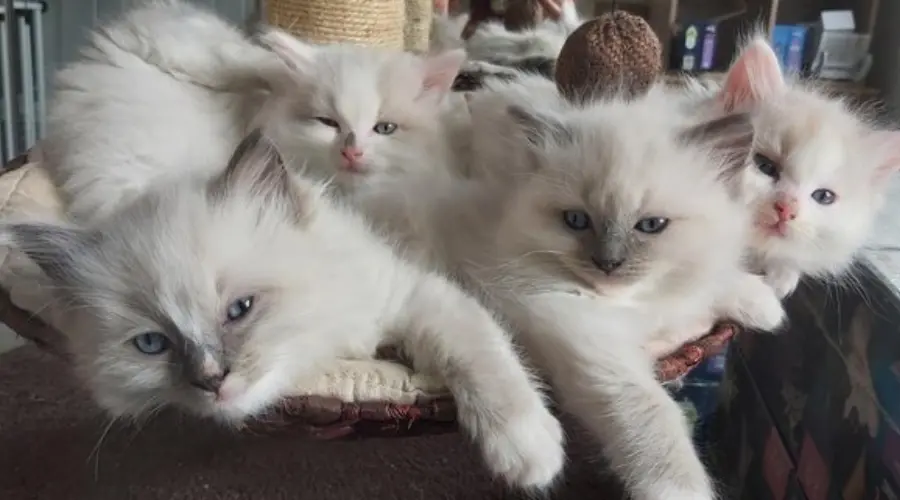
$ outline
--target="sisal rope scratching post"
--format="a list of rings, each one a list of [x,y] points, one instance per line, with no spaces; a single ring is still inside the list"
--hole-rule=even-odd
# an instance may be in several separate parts
[[[323,44],[340,43],[404,50],[405,0],[268,0],[266,7],[267,22],[310,42]]]
[[[433,13],[433,0],[405,0],[406,3],[405,10],[406,15],[404,29],[404,46],[407,51],[420,52],[428,52],[430,45],[430,35]]]

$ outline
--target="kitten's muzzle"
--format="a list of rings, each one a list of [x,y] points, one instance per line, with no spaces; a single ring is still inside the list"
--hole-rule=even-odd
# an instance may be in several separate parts
[[[204,345],[199,345],[191,341],[185,342],[182,363],[183,377],[190,385],[206,392],[218,393],[230,371],[230,365],[220,346]]]
[[[225,379],[231,371],[227,368],[219,373],[211,374],[195,378],[189,381],[190,384],[195,387],[204,391],[212,393],[218,393]]]
[[[589,245],[590,258],[595,267],[608,275],[612,273],[624,264],[629,253],[629,233],[620,225],[610,220],[602,220],[596,223],[593,241]]]
[[[596,257],[592,257],[591,260],[594,265],[599,269],[607,274],[610,274],[620,267],[626,261],[623,259],[599,259]]]

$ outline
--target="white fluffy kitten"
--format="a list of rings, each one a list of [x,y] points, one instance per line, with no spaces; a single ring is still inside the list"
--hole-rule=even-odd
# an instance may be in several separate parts
[[[453,81],[466,56],[463,50],[453,50],[426,56],[418,56],[404,52],[345,45],[320,46],[307,43],[279,30],[269,29],[260,35],[260,40],[282,58],[294,75],[293,83],[279,91],[269,104],[270,112],[263,115],[267,133],[273,137],[290,162],[305,168],[305,173],[330,182],[343,194],[362,195],[399,175],[422,169],[452,169],[451,153],[442,119],[465,103],[449,97]]]
[[[687,130],[663,113],[654,99],[642,98],[630,102],[614,100],[540,112],[513,105],[504,113],[493,114],[494,124],[476,120],[476,126],[511,135],[496,141],[527,151],[513,171],[530,173],[491,181],[469,180],[436,185],[432,179],[410,177],[407,188],[383,199],[383,217],[394,217],[409,243],[483,293],[486,300],[510,321],[528,352],[548,376],[564,409],[578,418],[602,442],[605,453],[636,500],[714,499],[713,487],[695,451],[681,410],[654,377],[654,356],[645,348],[662,332],[705,328],[716,317],[732,317],[752,327],[774,329],[784,318],[780,302],[761,278],[742,271],[742,253],[749,236],[749,209],[732,199],[719,174],[747,154],[753,131],[747,118],[708,122]],[[732,152],[736,137],[742,137],[745,145]]]
[[[107,215],[119,204],[139,195],[149,184],[183,175],[186,167],[200,172],[220,169],[248,129],[246,125],[262,101],[261,93],[283,68],[272,52],[251,43],[239,30],[213,14],[185,3],[172,0],[153,2],[136,8],[93,32],[79,59],[59,71],[48,119],[48,135],[40,142],[47,168],[69,203],[70,215],[85,222]]]
[[[769,281],[781,296],[791,294],[802,275],[823,277],[840,275],[849,268],[855,253],[860,249],[883,202],[890,175],[900,167],[900,132],[878,130],[840,99],[828,96],[805,84],[785,79],[773,50],[763,37],[755,36],[747,43],[729,71],[721,88],[707,103],[714,113],[751,111],[755,130],[754,147],[750,165],[738,179],[741,193],[756,211],[752,244],[755,254]]]
[[[350,193],[410,169],[446,167],[445,138],[438,117],[442,113],[451,118],[459,104],[446,96],[465,54],[460,50],[423,58],[405,53],[344,46],[317,47],[300,42],[285,32],[269,28],[259,38],[274,50],[258,46],[235,27],[210,12],[173,0],[141,6],[93,33],[81,59],[59,71],[47,138],[42,143],[48,168],[69,202],[70,215],[85,222],[109,214],[118,204],[139,194],[148,185],[183,175],[186,170],[212,172],[218,170],[247,131],[261,123],[284,150],[291,164]]]
[[[402,346],[420,370],[444,377],[457,402],[461,424],[479,444],[490,468],[516,486],[546,487],[563,468],[562,427],[546,409],[538,388],[521,364],[506,333],[477,301],[435,273],[426,273],[398,259],[391,248],[374,235],[360,217],[331,201],[321,185],[291,178],[271,144],[257,132],[242,142],[226,170],[212,178],[191,176],[178,182],[158,184],[93,227],[22,224],[3,227],[4,240],[25,251],[51,277],[62,299],[84,314],[83,323],[69,339],[76,367],[100,404],[114,416],[137,416],[152,408],[170,404],[233,424],[263,412],[292,390],[294,382],[325,368],[337,358],[370,357],[381,343]]]

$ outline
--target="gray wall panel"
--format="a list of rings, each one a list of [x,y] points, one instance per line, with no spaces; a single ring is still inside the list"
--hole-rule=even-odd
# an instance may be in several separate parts
[[[87,31],[98,21],[110,19],[130,7],[139,4],[142,0],[47,0],[48,10],[44,15],[45,25],[44,35],[46,68],[48,76],[61,66],[75,57],[86,36]],[[190,0],[214,9],[225,17],[240,24],[253,12],[255,0]]]

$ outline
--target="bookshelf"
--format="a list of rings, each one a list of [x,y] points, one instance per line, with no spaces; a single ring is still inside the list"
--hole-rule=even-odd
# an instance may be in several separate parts
[[[723,71],[730,63],[740,36],[755,25],[762,24],[770,33],[776,24],[813,23],[817,21],[822,10],[847,9],[853,10],[857,31],[863,33],[873,33],[881,0],[616,0],[617,8],[632,12],[645,18],[663,42],[664,48],[664,61],[668,62],[673,38],[683,23],[697,21],[714,21],[717,25],[717,45],[713,64],[714,71]],[[582,12],[588,15],[599,15],[610,10],[613,0],[577,0]]]

